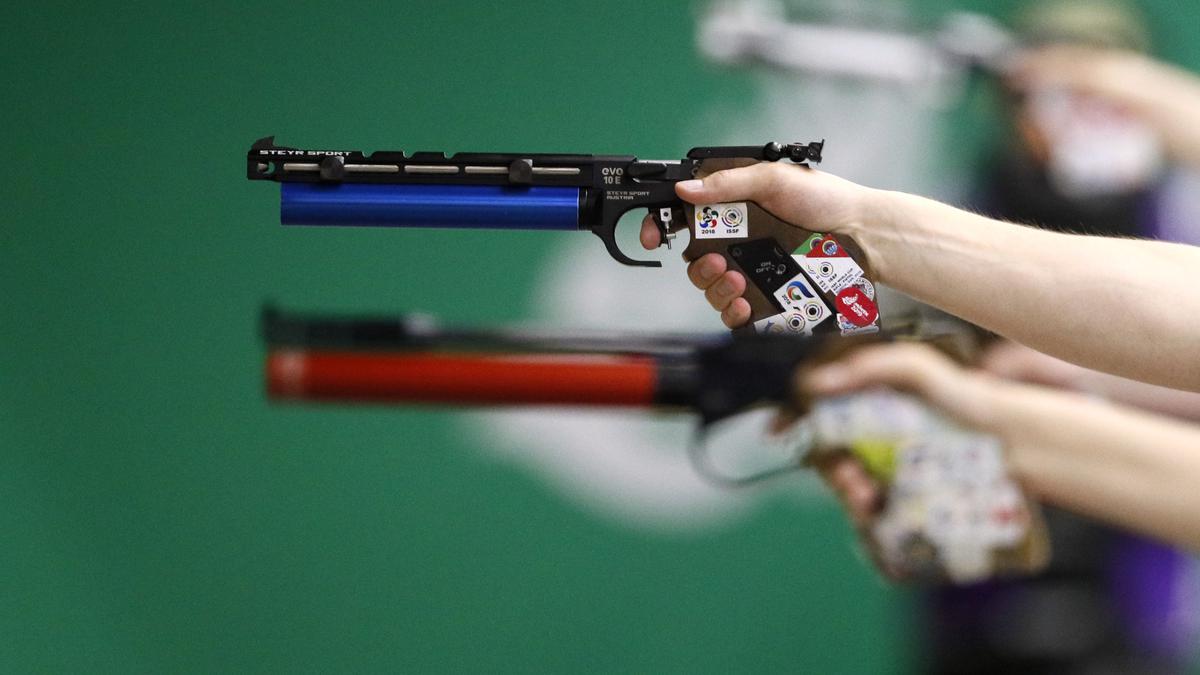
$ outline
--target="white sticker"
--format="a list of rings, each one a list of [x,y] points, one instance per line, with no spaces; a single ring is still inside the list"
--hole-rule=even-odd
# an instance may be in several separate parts
[[[837,316],[837,323],[842,336],[878,333],[879,329],[878,322],[865,326],[859,326],[851,322],[839,313]]]
[[[745,202],[696,205],[694,212],[695,235],[697,239],[727,238],[748,238],[748,210]]]
[[[864,274],[861,268],[851,257],[819,257],[797,256],[792,256],[818,287],[825,292],[834,294],[855,283]]]
[[[754,323],[755,331],[760,334],[786,334],[811,335],[813,326],[818,322],[810,322],[801,311],[790,310],[773,316],[762,319]]]
[[[787,329],[784,323],[787,314],[779,314],[762,319],[754,323],[755,333],[764,334],[779,334],[786,333]]]
[[[894,473],[881,481],[888,498],[871,527],[869,539],[885,562],[899,572],[942,573],[958,584],[984,579],[998,570],[1013,567],[1013,561],[1006,562],[1029,537],[1033,517],[1019,488],[1005,473],[1002,445],[998,439],[961,429],[914,398],[882,390],[817,400],[808,418],[815,450],[853,447],[862,442],[889,446],[894,458]]]
[[[983,497],[987,500],[987,531],[992,541],[1001,546],[1016,546],[1028,531],[1029,516],[1025,508],[1020,494],[1011,482],[1005,480],[997,485]]]
[[[859,278],[851,284],[863,291],[870,300],[875,300],[875,289],[871,282],[864,277]]]
[[[774,296],[787,313],[797,313],[807,322],[801,333],[810,335],[813,328],[833,315],[809,280],[801,272],[775,291]]]

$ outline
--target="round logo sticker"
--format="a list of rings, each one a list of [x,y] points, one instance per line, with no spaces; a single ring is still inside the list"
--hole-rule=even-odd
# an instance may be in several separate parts
[[[864,291],[868,298],[874,300],[875,296],[875,290],[872,284],[865,277],[861,277],[852,282],[852,285]]]
[[[860,327],[871,325],[878,317],[878,310],[873,300],[868,297],[863,290],[851,285],[839,292],[836,297],[836,304],[840,314],[848,321]]]
[[[801,332],[804,330],[806,323],[804,317],[797,313],[793,313],[788,316],[787,322],[788,328],[794,332]]]
[[[810,299],[814,297],[813,293],[807,288],[805,284],[794,281],[789,283],[786,289],[786,297],[792,302],[797,304],[801,302],[805,299]]]

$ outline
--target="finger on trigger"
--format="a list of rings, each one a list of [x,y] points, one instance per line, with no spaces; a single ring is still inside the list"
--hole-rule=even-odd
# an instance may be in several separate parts
[[[658,247],[661,242],[661,234],[652,216],[648,214],[642,221],[640,233],[640,242],[643,247],[648,250],[652,250]]]

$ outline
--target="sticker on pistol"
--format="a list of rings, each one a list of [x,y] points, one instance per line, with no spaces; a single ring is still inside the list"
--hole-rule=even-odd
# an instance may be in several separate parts
[[[792,255],[818,287],[824,292],[835,294],[852,285],[864,275],[862,268],[849,255],[832,236],[826,236],[812,243],[811,249],[803,256]]]
[[[858,327],[872,326],[878,318],[878,310],[873,300],[868,297],[864,291],[855,286],[851,286],[837,293],[835,302],[840,316],[844,317],[848,322]]]
[[[738,202],[703,205],[695,205],[695,235],[697,239],[740,238],[748,238],[748,211],[746,202]]]
[[[756,333],[763,334],[785,334],[788,330],[785,321],[787,317],[785,313],[772,316],[759,320],[753,324]]]
[[[872,283],[864,277],[861,277],[853,282],[852,286],[861,289],[871,300],[875,300],[875,289]]]
[[[849,257],[849,255],[845,250],[832,235],[826,235],[814,241],[812,237],[806,242],[809,246],[809,250],[804,255],[811,257],[824,257],[828,258],[841,257]]]
[[[866,540],[890,574],[911,579],[947,579],[959,583],[975,582],[1005,572],[1035,570],[1039,565],[1039,527],[1035,510],[1006,472],[1002,445],[996,438],[961,429],[916,400],[901,394],[881,391],[815,401],[809,419],[815,453],[828,449],[848,449],[863,462],[887,496]]]
[[[799,314],[806,321],[801,333],[806,334],[811,334],[814,327],[830,318],[834,314],[821,298],[819,293],[812,285],[802,271],[786,283],[774,293],[774,297],[785,310]]]
[[[764,238],[729,245],[727,249],[730,256],[738,265],[748,278],[763,295],[770,298],[790,280],[803,273],[798,261],[782,249],[774,239]]]
[[[793,255],[802,257],[808,255],[826,235],[819,233],[813,233],[810,237],[803,242],[800,246],[793,250]]]
[[[875,324],[864,326],[859,326],[851,322],[839,313],[837,316],[837,325],[842,336],[873,334],[879,332],[879,326]]]
[[[760,334],[792,334],[802,336],[812,335],[813,330],[820,321],[810,321],[802,311],[796,310],[790,310],[779,314],[762,319],[754,323],[755,331]]]
[[[818,287],[824,292],[834,294],[854,284],[863,274],[862,269],[850,258],[819,258],[805,257],[796,259],[801,263],[803,269]]]

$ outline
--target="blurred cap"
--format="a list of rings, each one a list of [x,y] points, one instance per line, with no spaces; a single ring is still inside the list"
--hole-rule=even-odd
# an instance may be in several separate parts
[[[1014,26],[1026,43],[1042,45],[1068,43],[1147,52],[1150,47],[1149,29],[1140,11],[1130,3],[1113,0],[1035,0],[1025,4],[1014,17]]]

